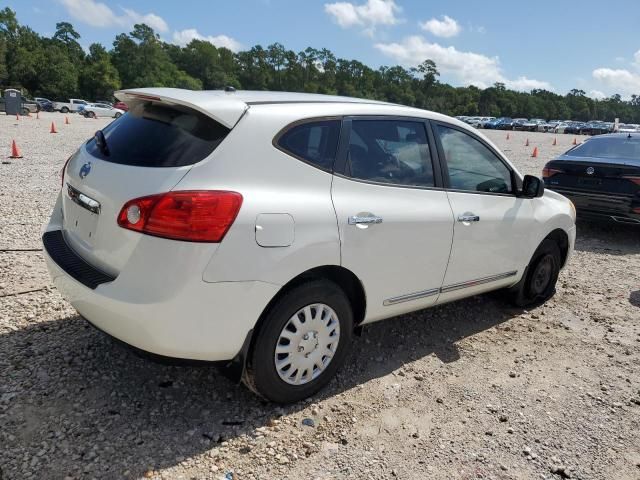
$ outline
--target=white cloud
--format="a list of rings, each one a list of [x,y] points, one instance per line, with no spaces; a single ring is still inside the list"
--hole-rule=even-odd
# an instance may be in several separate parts
[[[348,2],[337,2],[324,5],[325,12],[342,28],[358,27],[362,27],[364,32],[372,36],[377,26],[384,25],[394,25],[400,22],[400,19],[395,15],[402,10],[395,2],[395,0],[367,0],[366,3],[358,5]]]
[[[195,29],[187,29],[180,31],[175,31],[173,34],[173,42],[181,46],[185,46],[194,39],[207,41],[218,47],[224,47],[234,52],[241,50],[243,46],[240,42],[226,35],[208,36],[202,35]]]
[[[640,74],[636,74],[624,69],[599,68],[592,71],[592,77],[604,85],[608,87],[613,91],[622,95],[640,94]]]
[[[589,97],[600,100],[606,98],[606,96],[602,91],[593,89],[595,90],[589,90],[588,95]]]
[[[462,29],[456,20],[445,15],[442,20],[434,18],[419,24],[422,29],[436,36],[447,38],[453,37],[459,34]]]
[[[441,73],[452,75],[460,83],[466,85],[474,85],[484,89],[498,82],[504,83],[507,87],[520,90],[529,90],[537,88],[552,90],[552,86],[548,82],[532,79],[522,76],[514,80],[507,79],[502,72],[498,57],[489,57],[479,53],[458,51],[454,46],[445,47],[428,41],[421,36],[416,35],[405,38],[402,43],[375,43],[375,48],[405,66],[416,66],[426,59],[432,59]]]
[[[91,26],[100,28],[111,27],[123,27],[127,28],[136,23],[145,23],[157,31],[161,33],[168,31],[168,26],[164,19],[154,13],[142,14],[130,9],[122,8],[123,13],[119,15],[114,12],[110,7],[103,3],[93,0],[59,0],[71,16],[76,19]]]

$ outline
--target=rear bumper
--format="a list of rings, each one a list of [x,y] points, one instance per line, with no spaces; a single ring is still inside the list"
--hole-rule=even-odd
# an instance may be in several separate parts
[[[134,348],[160,356],[189,360],[218,361],[231,360],[241,351],[244,341],[268,303],[281,287],[269,283],[256,281],[207,283],[202,280],[202,266],[190,270],[178,255],[168,255],[162,259],[162,268],[157,271],[136,269],[124,271],[114,280],[98,284],[94,289],[83,284],[74,272],[45,244],[44,255],[54,285],[78,312],[82,316],[99,329]]]
[[[578,218],[598,220],[613,221],[618,223],[633,224],[640,225],[640,214],[633,213],[633,197],[610,194],[603,194],[588,192],[582,192],[557,188],[553,186],[549,186],[550,189],[568,198],[574,203]]]

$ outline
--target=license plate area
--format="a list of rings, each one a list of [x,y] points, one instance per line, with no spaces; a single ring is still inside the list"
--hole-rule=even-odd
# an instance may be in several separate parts
[[[100,204],[94,200],[68,185],[69,200],[66,204],[64,219],[64,228],[68,233],[73,235],[75,239],[83,243],[86,247],[91,248],[94,244],[99,218]]]
[[[598,178],[578,178],[578,183],[579,185],[592,186],[598,186],[602,184],[602,180]]]

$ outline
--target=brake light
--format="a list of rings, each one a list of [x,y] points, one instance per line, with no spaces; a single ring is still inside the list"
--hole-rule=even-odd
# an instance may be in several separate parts
[[[635,184],[638,185],[640,185],[640,176],[622,176],[622,178],[629,180]]]
[[[139,198],[128,201],[122,208],[118,216],[118,225],[124,228],[150,235],[171,239],[196,242],[209,242],[216,243],[221,241],[234,221],[242,204],[242,195],[236,192],[226,191],[173,191]]]
[[[549,178],[557,174],[562,173],[563,173],[563,170],[551,168],[549,167],[544,167],[542,173],[543,178]]]
[[[64,180],[66,169],[70,161],[74,155],[73,153],[72,155],[68,157],[68,158],[65,162],[63,167],[60,173],[61,175],[61,187],[64,188]]]

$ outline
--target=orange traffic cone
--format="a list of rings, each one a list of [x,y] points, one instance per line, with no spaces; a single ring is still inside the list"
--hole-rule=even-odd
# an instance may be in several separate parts
[[[55,125],[55,122],[52,121],[51,125],[50,132],[51,133],[53,134],[58,133]]]
[[[506,139],[507,140],[511,139],[510,138],[509,132],[508,134],[507,132]]]
[[[575,137],[572,144],[574,145],[577,145],[577,140]]]
[[[528,147],[529,145],[529,140],[527,137],[525,145],[526,146]]]
[[[70,123],[68,116],[65,116],[65,124],[67,125],[71,124]]]
[[[554,137],[554,139],[552,145],[555,146],[557,145],[557,138]]]
[[[538,156],[538,149],[539,148],[535,147],[531,156],[533,158],[537,158]]]
[[[12,140],[11,153],[10,158],[14,159],[23,158],[23,157],[15,141],[16,140]]]

